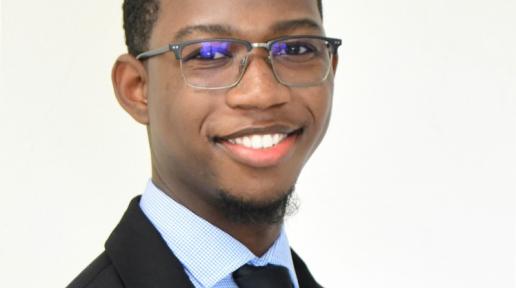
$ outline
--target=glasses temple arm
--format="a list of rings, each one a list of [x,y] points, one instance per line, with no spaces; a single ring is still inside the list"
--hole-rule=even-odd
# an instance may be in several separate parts
[[[159,48],[157,49],[144,52],[136,56],[136,59],[139,60],[144,60],[148,58],[163,54],[169,51],[170,50],[170,46],[166,46],[166,47]]]

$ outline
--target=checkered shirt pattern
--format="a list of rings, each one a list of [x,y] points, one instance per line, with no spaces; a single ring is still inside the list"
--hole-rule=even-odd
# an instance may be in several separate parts
[[[140,202],[140,206],[144,213],[161,235],[170,249],[183,265],[186,273],[196,288],[238,288],[232,278],[232,273],[244,264],[249,264],[257,266],[263,266],[269,264],[280,265],[288,268],[293,283],[295,288],[299,287],[294,268],[288,240],[283,227],[278,238],[270,248],[262,257],[258,257],[237,240],[225,232],[198,216],[188,209],[175,201],[158,188],[149,180]]]

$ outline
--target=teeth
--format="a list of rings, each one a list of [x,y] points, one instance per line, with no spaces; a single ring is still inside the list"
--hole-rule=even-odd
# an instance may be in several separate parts
[[[272,147],[273,145],[272,139],[273,139],[271,135],[264,135],[262,139],[262,143],[263,147]]]
[[[252,146],[252,148],[257,149],[258,149],[263,147],[262,142],[262,137],[257,135],[253,135],[251,138]]]
[[[241,141],[244,146],[248,147],[252,147],[250,138],[248,137],[244,137],[242,141]]]
[[[272,137],[272,142],[275,143],[279,143],[281,140],[281,135],[279,134],[274,134]]]
[[[288,136],[285,134],[268,134],[264,135],[251,135],[227,140],[233,144],[241,145],[248,148],[257,149],[263,149],[272,147],[276,145],[286,138]]]

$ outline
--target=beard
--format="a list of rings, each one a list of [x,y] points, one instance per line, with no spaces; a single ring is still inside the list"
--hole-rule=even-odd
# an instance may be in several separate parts
[[[236,224],[277,224],[283,222],[285,217],[293,215],[297,211],[298,207],[297,199],[293,196],[295,188],[293,185],[289,190],[284,193],[282,193],[280,197],[267,202],[263,202],[248,200],[233,196],[231,193],[221,189],[217,190],[217,198],[215,202],[218,207],[226,219]]]

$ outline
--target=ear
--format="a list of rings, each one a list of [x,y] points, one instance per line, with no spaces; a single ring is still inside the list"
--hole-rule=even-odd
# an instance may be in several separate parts
[[[133,56],[129,54],[120,55],[115,63],[112,70],[112,82],[117,100],[122,107],[137,121],[142,124],[147,125],[149,121],[148,113],[147,94],[147,74],[145,68],[142,63]]]
[[[333,73],[335,74],[336,72],[339,60],[339,56],[338,53],[335,53],[332,58],[332,63]]]

